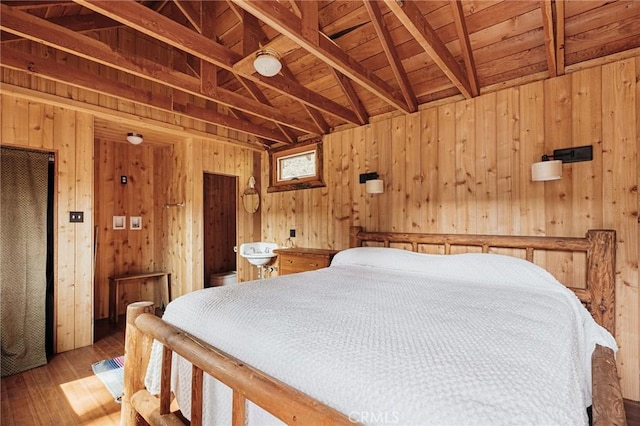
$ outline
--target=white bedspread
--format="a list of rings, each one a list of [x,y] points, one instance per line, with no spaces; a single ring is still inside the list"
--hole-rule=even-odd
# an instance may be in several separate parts
[[[486,424],[547,424],[567,425],[587,423],[585,409],[591,402],[590,358],[596,343],[617,349],[611,334],[596,324],[575,296],[545,271],[525,261],[504,256],[480,254],[437,256],[391,249],[365,248],[340,252],[329,269],[228,286],[207,289],[182,296],[168,305],[163,319],[350,416],[354,421],[369,424],[434,425]],[[230,424],[231,391],[210,378],[205,383],[205,424]],[[190,365],[181,359],[177,368],[174,356],[173,387],[184,414],[189,417]],[[160,351],[154,346],[146,383],[148,390],[159,393]],[[252,406],[248,412],[249,424],[279,423],[275,418]]]

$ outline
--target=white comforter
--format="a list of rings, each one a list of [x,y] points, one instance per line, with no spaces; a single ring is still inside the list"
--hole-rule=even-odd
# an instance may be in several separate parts
[[[542,269],[526,261],[498,255],[472,254],[442,256],[418,254],[395,249],[363,248],[339,252],[331,267],[322,270],[188,293],[169,304],[163,319],[339,410],[357,422],[369,424],[435,425],[484,424],[587,424],[585,408],[591,403],[590,358],[596,343],[616,349],[614,338],[595,322],[573,294]],[[207,377],[204,416],[206,424],[230,424],[231,390]],[[174,359],[173,387],[184,414],[189,417],[190,364]],[[149,390],[159,392],[160,351],[154,346],[146,383]],[[249,407],[249,424],[279,423],[276,419],[256,407]]]

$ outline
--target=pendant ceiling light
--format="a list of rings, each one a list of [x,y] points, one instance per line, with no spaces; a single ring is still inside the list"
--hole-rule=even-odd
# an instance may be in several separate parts
[[[256,71],[261,75],[266,77],[270,77],[274,76],[279,73],[282,67],[278,54],[274,51],[264,49],[266,50],[261,50],[256,53],[256,57],[253,64]]]

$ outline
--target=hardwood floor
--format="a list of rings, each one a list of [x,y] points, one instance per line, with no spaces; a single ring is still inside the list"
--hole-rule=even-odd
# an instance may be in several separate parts
[[[124,354],[124,317],[117,330],[110,327],[105,320],[97,321],[95,331],[96,341],[94,345],[67,352],[54,356],[46,366],[33,369],[1,380],[1,426],[14,425],[18,426],[31,425],[119,425],[120,417],[120,404],[116,403],[107,389],[93,373],[90,366],[95,362]],[[640,426],[640,402],[624,400],[628,426]]]
[[[124,330],[123,325],[117,330],[112,329],[103,321],[97,321],[95,335],[97,340],[94,345],[67,352],[54,356],[47,365],[27,371],[23,373],[3,378],[1,382],[1,426],[46,425],[118,425],[120,418],[120,404],[116,403],[102,382],[92,373],[91,365],[95,362],[124,354]]]

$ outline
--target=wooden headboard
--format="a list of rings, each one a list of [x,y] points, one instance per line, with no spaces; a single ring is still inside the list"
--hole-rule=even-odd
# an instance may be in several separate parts
[[[393,244],[410,244],[412,251],[419,252],[419,245],[439,245],[444,247],[443,254],[451,254],[451,246],[466,247],[480,247],[483,253],[487,253],[492,249],[524,249],[526,260],[533,262],[535,250],[573,252],[586,252],[586,288],[577,288],[567,285],[578,297],[591,313],[595,320],[615,336],[615,230],[588,230],[584,238],[570,237],[511,236],[501,235],[445,234],[374,232],[367,232],[357,225],[350,228],[350,247],[361,247],[367,242],[382,243],[386,248]]]

